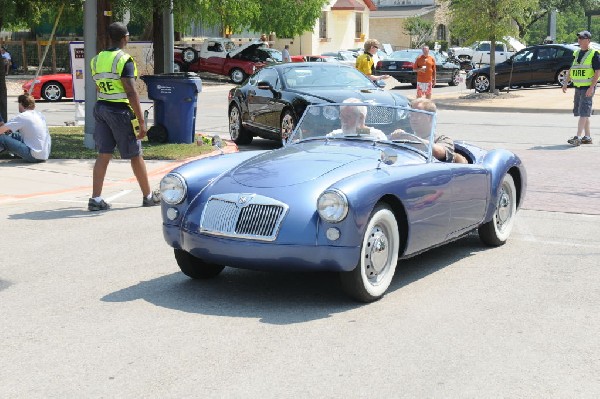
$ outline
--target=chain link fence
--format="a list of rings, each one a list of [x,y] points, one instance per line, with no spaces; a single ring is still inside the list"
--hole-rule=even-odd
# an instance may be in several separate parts
[[[11,56],[12,65],[10,73],[15,74],[29,74],[36,71],[47,46],[50,46],[42,67],[42,74],[57,73],[70,73],[71,67],[69,48],[69,41],[55,41],[51,42],[42,40],[33,41],[29,40],[21,40],[19,41],[1,41],[0,44]]]

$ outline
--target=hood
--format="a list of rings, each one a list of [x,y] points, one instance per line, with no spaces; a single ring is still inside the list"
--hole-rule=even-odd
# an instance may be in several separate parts
[[[266,44],[265,43],[259,40],[253,40],[228,52],[228,57],[233,57],[248,48],[253,47],[258,47],[263,46]]]
[[[350,145],[340,141],[310,141],[308,142],[294,145],[262,154],[241,164],[230,172],[229,176],[238,183],[247,187],[260,188],[271,188],[291,186],[317,179],[335,170],[343,167],[346,175],[357,173],[367,169],[372,169],[377,166],[381,151],[370,143],[364,146],[354,144]]]
[[[305,91],[297,89],[287,89],[291,92],[294,92],[302,95],[311,103],[327,102],[336,103],[341,103],[346,99],[353,97],[365,102],[371,102],[384,105],[408,105],[408,101],[404,96],[393,94],[388,91],[373,86],[372,88],[365,88],[360,90],[354,89],[348,89],[336,87],[332,88],[307,88],[311,91]]]
[[[515,51],[519,51],[526,47],[526,46],[515,38],[510,36],[505,36],[503,39],[512,47],[513,47]]]

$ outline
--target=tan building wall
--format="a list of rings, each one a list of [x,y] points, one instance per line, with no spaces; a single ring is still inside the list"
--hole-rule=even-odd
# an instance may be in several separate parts
[[[410,44],[410,39],[409,35],[405,33],[403,26],[405,20],[398,18],[379,18],[375,19],[371,19],[370,30],[370,38],[376,39],[381,43],[387,43],[391,44],[394,50],[399,50],[409,48]]]

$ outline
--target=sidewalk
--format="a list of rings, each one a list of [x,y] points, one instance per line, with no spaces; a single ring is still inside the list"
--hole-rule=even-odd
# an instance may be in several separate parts
[[[0,159],[0,206],[12,202],[70,194],[83,195],[88,196],[92,189],[92,173],[95,159],[51,159],[43,163],[25,163],[18,159]],[[107,191],[116,186],[131,187],[138,190],[137,183],[128,160],[113,159],[109,165],[104,186]],[[183,160],[145,160],[150,184],[155,189],[163,176],[173,169],[189,161],[219,154],[219,149],[210,153],[194,158]],[[237,152],[237,146],[232,142],[227,141],[227,146],[222,149],[224,153]]]
[[[569,88],[566,93],[563,93],[561,88],[556,85],[551,86],[539,86],[531,88],[526,88],[514,89],[509,92],[502,91],[497,98],[489,99],[484,99],[480,97],[490,96],[486,93],[476,93],[472,90],[466,90],[449,93],[437,93],[433,92],[432,98],[440,109],[454,110],[467,110],[483,112],[511,112],[534,113],[572,113],[573,95],[573,88]],[[597,105],[600,100],[600,98],[595,100]]]

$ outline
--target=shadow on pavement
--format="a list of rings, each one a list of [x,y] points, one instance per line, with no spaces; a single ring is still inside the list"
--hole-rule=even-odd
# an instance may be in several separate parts
[[[15,220],[55,220],[79,218],[93,218],[101,216],[106,212],[110,212],[112,213],[120,211],[128,210],[131,208],[112,208],[108,211],[99,211],[91,212],[87,210],[87,204],[82,204],[82,206],[76,208],[72,207],[48,210],[35,211],[9,215],[8,219]]]
[[[325,272],[265,272],[226,268],[217,278],[205,280],[193,280],[178,272],[141,282],[137,284],[106,295],[101,300],[105,302],[126,302],[142,299],[157,306],[190,313],[230,317],[243,317],[258,318],[264,323],[279,325],[302,323],[330,317],[334,314],[343,312],[366,305],[355,302],[345,295],[340,286],[337,273]],[[471,235],[453,243],[399,263],[388,294],[438,271],[485,248],[475,236]]]

